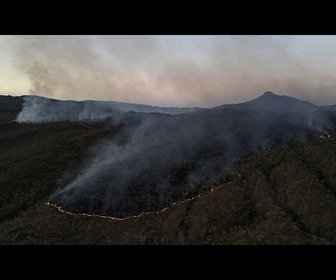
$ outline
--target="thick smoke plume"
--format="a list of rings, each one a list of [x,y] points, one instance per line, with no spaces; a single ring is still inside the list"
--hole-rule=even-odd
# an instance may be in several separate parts
[[[204,109],[191,112],[172,115],[156,113],[124,112],[118,120],[119,130],[114,132],[112,138],[106,139],[92,148],[87,160],[69,170],[59,182],[59,188],[51,198],[51,202],[55,202],[70,211],[79,212],[86,212],[123,217],[141,212],[161,209],[181,199],[195,195],[230,178],[235,165],[244,158],[264,151],[270,147],[287,145],[296,141],[302,141],[310,137],[318,137],[335,127],[335,113],[324,108],[288,97],[280,97],[268,92],[256,100],[236,105],[225,105],[210,109]],[[64,106],[63,112],[60,107],[55,110],[46,106],[38,106],[34,117],[35,121],[56,120],[48,116],[71,111],[75,117],[65,114],[66,118],[73,120],[81,114],[71,107],[74,103],[60,102]],[[117,122],[107,114],[102,113],[107,124]],[[42,100],[30,97],[27,104],[33,108],[34,102]],[[30,112],[29,106],[21,112]],[[68,111],[68,106],[73,109]]]

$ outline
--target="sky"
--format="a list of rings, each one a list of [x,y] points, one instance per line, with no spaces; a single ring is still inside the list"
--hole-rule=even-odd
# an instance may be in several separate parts
[[[32,94],[59,99],[84,100],[110,100],[161,106],[197,107],[211,107],[223,104],[238,103],[254,99],[268,90],[280,95],[288,95],[320,105],[336,104],[336,80],[333,75],[336,71],[336,36],[316,35],[280,35],[274,36],[248,35],[213,36],[177,35],[126,36],[102,35],[79,36],[61,35],[44,36],[40,35],[24,35],[0,36],[0,94],[8,94],[15,95]]]

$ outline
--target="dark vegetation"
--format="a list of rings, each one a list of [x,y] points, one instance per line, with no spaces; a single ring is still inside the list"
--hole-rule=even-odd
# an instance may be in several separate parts
[[[30,204],[26,206],[17,202],[19,209],[0,224],[0,244],[7,244],[336,244],[336,198],[335,194],[336,178],[336,134],[332,133],[330,138],[322,140],[311,140],[302,144],[294,144],[289,148],[270,150],[246,161],[237,167],[231,183],[225,183],[216,188],[214,192],[187,203],[177,205],[160,214],[154,214],[121,222],[91,217],[71,216],[64,214],[44,204],[52,188],[52,184],[60,175],[56,172],[49,172],[50,187],[46,188],[44,194],[40,194],[40,186],[27,172],[21,175],[26,182],[25,196],[30,198]],[[7,197],[15,197],[16,188],[6,189]],[[2,186],[8,184],[19,176],[16,172],[14,177],[7,177]],[[62,152],[55,155],[56,162],[63,158]],[[35,158],[39,164],[44,163],[44,157]],[[41,168],[39,174],[46,174],[46,170]],[[33,150],[39,150],[34,145]]]
[[[22,109],[23,101],[24,100],[20,97],[4,96],[0,95],[0,122],[9,121],[15,119],[16,117]]]
[[[110,132],[105,129],[84,127],[78,124],[64,122],[47,124],[23,124],[12,122],[2,122],[0,125],[0,193],[0,222],[14,217],[19,213],[36,204],[36,202],[47,197],[53,189],[58,179],[66,169],[69,164],[79,160],[85,153],[85,148],[94,143],[94,141],[106,135]]]
[[[60,183],[60,179],[65,171],[81,164],[91,151],[86,149],[96,143],[110,138],[116,141],[121,132],[126,131],[124,127],[105,126],[99,122],[84,126],[78,123],[62,122],[39,124],[21,124],[13,122],[7,115],[0,123],[0,244],[336,244],[336,133],[330,132],[331,138],[320,139],[319,135],[325,134],[313,132],[303,143],[296,141],[276,142],[272,149],[260,149],[258,153],[250,153],[229,173],[225,173],[214,192],[206,194],[192,201],[174,206],[165,212],[158,214],[153,214],[120,222],[100,218],[66,215],[45,204]],[[176,188],[169,188],[169,203],[200,192],[204,189],[202,180],[192,193],[185,190],[186,175],[197,161],[216,159],[216,150],[210,146],[198,154],[188,157],[169,169],[169,183]],[[127,193],[127,207],[141,211],[145,209],[160,209],[156,190],[153,185],[147,185],[147,191],[142,191],[143,185],[141,177],[131,181]],[[281,126],[277,128],[297,136],[297,131]],[[18,101],[9,113],[13,115],[20,103]],[[148,206],[144,201],[149,201],[153,204]],[[244,129],[252,129],[248,124]],[[91,212],[96,209],[85,208]],[[277,140],[276,135],[271,134]]]
[[[130,112],[123,115],[121,122],[124,129],[114,140],[97,148],[95,156],[85,161],[85,166],[79,165],[66,180],[62,181],[60,187],[61,191],[52,196],[51,200],[69,211],[78,213],[83,212],[121,217],[162,209],[176,202],[196,195],[210,189],[212,185],[216,185],[226,182],[234,172],[235,166],[242,160],[274,147],[285,147],[292,143],[319,138],[328,129],[335,126],[335,120],[312,104],[289,97],[277,96],[271,93],[266,93],[258,99],[238,105],[226,105],[211,109],[176,115],[150,114]],[[116,141],[123,144],[116,146]]]

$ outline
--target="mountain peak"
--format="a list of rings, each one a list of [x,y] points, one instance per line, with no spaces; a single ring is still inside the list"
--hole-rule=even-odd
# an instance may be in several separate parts
[[[306,101],[302,101],[298,99],[289,96],[281,95],[277,95],[270,91],[266,91],[264,94],[257,98],[248,102],[242,103],[239,106],[242,108],[254,109],[263,110],[270,110],[276,112],[312,112],[316,110],[316,106]]]
[[[271,97],[272,95],[272,97],[276,96],[273,92],[269,91],[267,91],[262,95],[266,97]]]

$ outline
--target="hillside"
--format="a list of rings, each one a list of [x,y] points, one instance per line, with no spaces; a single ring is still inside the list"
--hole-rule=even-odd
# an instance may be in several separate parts
[[[56,104],[69,104],[61,108],[24,103],[21,97],[2,97],[0,109],[0,177],[0,244],[335,244],[336,238],[335,204],[336,180],[335,168],[336,138],[335,128],[336,120],[335,112],[289,97],[266,93],[257,99],[241,104],[229,105],[172,115],[153,112],[122,112],[117,116],[98,110],[89,118],[82,111],[68,110],[73,104],[66,101]],[[46,204],[48,200],[71,212],[105,215],[123,218],[145,212],[156,211],[160,213],[119,221],[95,217],[67,215]],[[31,122],[14,122],[15,117],[26,104],[27,117],[39,118]],[[172,204],[198,195],[201,197],[182,204]],[[49,116],[62,116],[57,122]],[[71,118],[63,112],[73,113]],[[214,192],[209,191],[215,185]]]
[[[277,149],[265,152],[241,164],[237,169],[232,183],[227,183],[215,188],[214,192],[184,204],[179,204],[160,214],[153,214],[124,221],[113,221],[105,219],[66,215],[44,204],[48,196],[47,191],[27,207],[0,224],[0,244],[7,244],[336,244],[336,195],[336,175],[334,171],[336,167],[336,134],[332,133],[330,138],[322,140],[311,140],[303,144],[292,145],[289,149]],[[34,198],[34,193],[39,192],[39,185],[27,184],[26,194]],[[58,152],[54,160],[59,160],[62,156]],[[43,158],[37,157],[37,163],[44,162]],[[25,172],[25,180],[31,180]],[[36,145],[32,152],[39,149]]]
[[[292,111],[276,111],[260,109],[242,109],[238,104],[174,115],[135,113],[131,115],[124,114],[119,119],[125,128],[115,139],[101,146],[96,146],[96,154],[76,169],[67,180],[63,180],[60,188],[49,200],[72,212],[85,212],[102,215],[110,215],[122,218],[144,212],[161,210],[175,202],[195,195],[209,189],[212,185],[222,183],[232,176],[235,166],[244,159],[276,146],[283,147],[291,143],[318,138],[335,127],[336,119],[319,111],[312,113],[304,110]],[[286,104],[300,104],[305,102],[285,97]],[[273,103],[282,98],[275,95],[271,97]]]
[[[22,97],[4,96],[0,95],[0,121],[9,121],[15,119],[22,109],[22,106],[24,101]]]
[[[267,91],[261,96],[251,101],[245,102],[240,104],[234,105],[240,109],[251,110],[266,110],[276,112],[292,112],[309,113],[313,113],[317,111],[318,107],[306,101],[299,100],[295,98],[288,96],[277,95],[271,92]]]
[[[98,139],[105,136],[110,132],[102,128],[89,128],[73,123],[54,123],[46,125],[40,124],[21,124],[13,122],[2,122],[0,126],[0,184],[1,188],[0,195],[0,223],[6,219],[14,217],[19,213],[30,207],[34,206],[36,202],[48,196],[55,186],[55,184],[69,165],[85,155],[85,149],[91,145]]]

